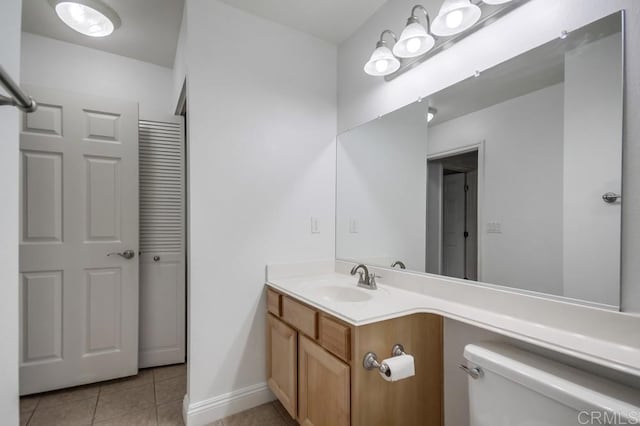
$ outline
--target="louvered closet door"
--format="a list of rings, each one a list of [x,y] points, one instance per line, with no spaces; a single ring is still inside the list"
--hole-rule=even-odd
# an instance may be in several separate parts
[[[140,120],[139,124],[140,200],[140,368],[185,362],[185,231],[184,130],[182,117],[176,117],[176,122],[161,122]]]

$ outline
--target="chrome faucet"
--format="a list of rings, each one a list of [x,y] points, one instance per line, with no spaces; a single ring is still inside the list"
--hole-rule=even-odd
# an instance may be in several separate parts
[[[405,264],[401,261],[397,260],[391,266],[392,268],[396,268],[394,267],[399,266],[401,270],[402,269],[406,269],[406,268]]]
[[[358,264],[351,269],[350,274],[354,275],[359,272],[359,277],[358,281],[357,286],[373,290],[377,289],[376,276],[374,273],[370,274],[367,267],[363,264]]]

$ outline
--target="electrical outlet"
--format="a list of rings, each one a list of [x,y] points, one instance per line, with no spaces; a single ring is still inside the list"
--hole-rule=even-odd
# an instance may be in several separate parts
[[[502,232],[501,227],[501,223],[496,221],[492,221],[487,223],[487,233],[501,234]]]

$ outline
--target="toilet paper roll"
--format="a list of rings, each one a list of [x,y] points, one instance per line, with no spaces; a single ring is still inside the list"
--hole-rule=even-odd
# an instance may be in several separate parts
[[[414,356],[406,354],[393,357],[383,360],[382,364],[388,367],[386,373],[379,372],[380,374],[386,381],[395,382],[415,375]]]

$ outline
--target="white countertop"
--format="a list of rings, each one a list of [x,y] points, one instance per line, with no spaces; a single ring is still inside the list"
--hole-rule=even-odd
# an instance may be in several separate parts
[[[463,322],[632,375],[640,377],[640,315],[622,313],[500,289],[465,283],[439,276],[369,268],[384,277],[378,280],[378,290],[358,289],[372,296],[365,302],[342,302],[326,297],[321,288],[329,286],[356,289],[356,278],[341,272],[349,270],[350,264],[330,261],[291,265],[270,265],[267,269],[267,285],[319,309],[327,312],[350,324],[357,326],[416,313],[432,313]]]

